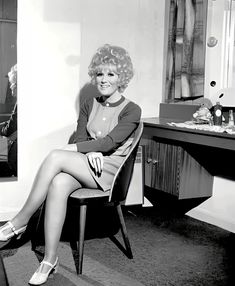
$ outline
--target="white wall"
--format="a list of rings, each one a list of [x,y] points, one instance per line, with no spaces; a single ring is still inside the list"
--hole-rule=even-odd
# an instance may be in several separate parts
[[[51,21],[45,16],[48,12],[44,1],[35,1],[23,0],[18,2],[18,126],[19,170],[18,181],[0,183],[0,208],[2,215],[1,220],[15,212],[24,202],[29,192],[36,171],[44,156],[52,149],[65,144],[70,132],[75,128],[71,125],[76,121],[76,115],[74,104],[78,92],[79,82],[79,63],[81,40],[81,34],[79,21],[72,23],[68,20],[64,22],[56,21]],[[66,15],[70,20],[71,13],[75,13],[73,9]],[[76,1],[72,1],[75,9]],[[67,60],[72,57],[73,61]]]
[[[87,67],[91,57],[97,48],[105,43],[109,43],[123,46],[130,52],[136,71],[135,77],[126,92],[126,96],[135,101],[141,106],[145,117],[158,115],[158,106],[162,99],[162,83],[164,28],[164,1],[158,0],[98,0],[68,0],[20,0],[18,4],[18,119],[19,170],[17,182],[0,182],[0,220],[10,219],[19,209],[26,199],[33,181],[34,176],[42,160],[50,150],[64,145],[75,127],[77,115],[76,106],[79,89],[88,80],[87,73]]]

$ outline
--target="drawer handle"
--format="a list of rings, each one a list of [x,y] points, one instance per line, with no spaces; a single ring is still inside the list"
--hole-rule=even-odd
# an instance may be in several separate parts
[[[148,164],[152,162],[152,159],[151,158],[147,158],[147,162]]]
[[[154,159],[152,162],[154,163],[152,164],[156,164],[160,161]]]

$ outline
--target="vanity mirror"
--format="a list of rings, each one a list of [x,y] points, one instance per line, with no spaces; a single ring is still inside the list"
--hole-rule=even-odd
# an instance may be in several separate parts
[[[234,55],[235,51],[234,47],[235,39],[234,35],[235,31],[235,0],[218,0],[214,1],[210,0],[208,7],[208,14],[210,26],[208,30],[208,34],[206,63],[207,67],[205,92],[211,99],[213,103],[219,100],[223,106],[235,106],[235,57]],[[217,41],[216,46],[210,48],[209,43],[209,39],[213,36]]]
[[[166,6],[166,48],[165,85],[165,90],[163,102],[170,103],[181,102],[187,100],[194,100],[200,97],[207,98],[214,104],[219,100],[223,106],[235,106],[235,51],[234,47],[235,39],[234,35],[235,31],[235,0],[168,0]]]

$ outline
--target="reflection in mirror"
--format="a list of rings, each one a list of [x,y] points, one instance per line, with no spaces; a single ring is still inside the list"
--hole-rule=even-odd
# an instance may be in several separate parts
[[[166,79],[165,102],[173,102],[181,100],[194,99],[203,96],[204,92],[205,55],[206,30],[207,14],[207,0],[168,0],[169,2],[168,14],[169,18],[168,41],[166,71]]]
[[[13,180],[17,178],[17,63],[17,49],[16,45],[17,33],[17,0],[0,0],[0,77],[0,181],[5,180]]]
[[[235,107],[235,0],[220,0],[214,1],[210,0],[208,7],[208,15],[209,21],[208,25],[210,33],[207,42],[208,49],[207,54],[208,54],[206,62],[208,67],[208,70],[206,76],[206,81],[205,92],[213,104],[219,101],[222,106]],[[210,38],[214,36],[219,43],[215,46],[210,47]]]
[[[230,42],[232,43],[232,61],[231,59],[232,66],[232,70],[231,74],[232,78],[232,86],[235,90],[235,1],[233,1],[231,0],[230,7],[230,12],[231,24],[230,28],[231,38]]]
[[[234,55],[234,39],[235,39],[234,35],[235,29],[234,30],[235,20],[235,5],[234,0],[225,0],[224,3],[224,22],[223,37],[222,42],[223,46],[222,65],[222,75],[223,73],[222,82],[222,87],[225,88],[231,88],[231,87],[235,88],[235,81],[234,74],[235,76]]]

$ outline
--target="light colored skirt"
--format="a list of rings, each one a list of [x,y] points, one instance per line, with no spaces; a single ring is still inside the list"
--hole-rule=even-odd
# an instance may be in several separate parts
[[[110,190],[114,177],[117,171],[125,157],[126,156],[112,155],[110,156],[104,156],[103,158],[104,160],[103,169],[100,175],[99,176],[94,173],[89,164],[88,160],[86,160],[87,165],[90,172],[93,177],[99,186],[104,192]]]

